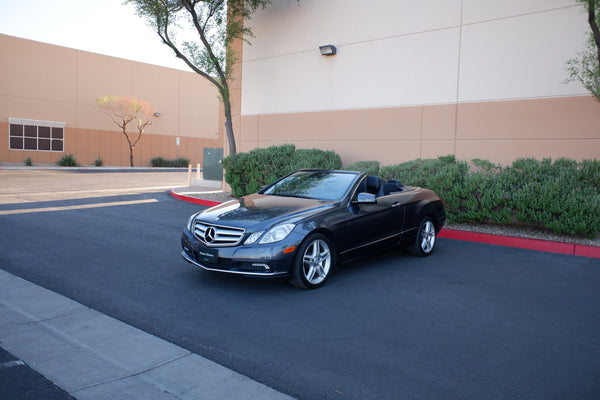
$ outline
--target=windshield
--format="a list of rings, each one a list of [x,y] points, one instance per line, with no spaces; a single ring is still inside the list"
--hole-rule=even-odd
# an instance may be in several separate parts
[[[325,200],[339,200],[345,195],[349,188],[356,178],[356,174],[339,172],[323,171],[299,171],[276,183],[263,192],[264,194],[291,197],[298,197]]]

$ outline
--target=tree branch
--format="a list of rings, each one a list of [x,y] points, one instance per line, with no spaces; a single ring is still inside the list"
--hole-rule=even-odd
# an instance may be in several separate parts
[[[150,119],[145,121],[141,124],[138,124],[138,135],[132,146],[135,146],[141,138],[142,134],[147,126],[150,125],[152,125],[152,120]]]
[[[194,7],[193,8],[194,4],[192,4],[188,1],[183,1],[184,6],[188,12],[192,17],[192,21],[196,29],[214,67],[219,76],[220,82],[222,87],[218,89],[222,92],[227,89],[226,86],[226,77],[222,69],[217,57],[214,55],[211,44],[208,41],[206,37],[205,32],[200,25],[197,14]]]
[[[202,26],[202,30],[205,31],[210,20],[219,8],[218,3],[217,5],[211,6],[210,6],[204,22]]]
[[[161,26],[159,22],[159,15],[156,16],[157,24],[156,23],[157,32],[159,36],[163,42],[165,44],[173,50],[177,58],[182,59],[193,71],[207,79],[219,89],[219,91],[223,90],[221,84],[211,76],[198,68],[182,53],[172,41],[169,36],[168,29],[170,24],[169,22],[170,10],[165,10],[165,18],[164,25],[161,31]],[[184,2],[183,1],[184,5],[189,2]]]

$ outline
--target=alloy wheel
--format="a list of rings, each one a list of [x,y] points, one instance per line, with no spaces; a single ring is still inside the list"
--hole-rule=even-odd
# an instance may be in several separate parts
[[[436,236],[435,227],[431,220],[426,220],[421,229],[420,234],[420,242],[421,250],[426,254],[430,253],[433,249],[436,240]]]
[[[303,256],[303,264],[302,271],[307,282],[313,285],[317,285],[326,279],[330,269],[332,257],[330,249],[327,243],[324,240],[318,239],[312,242],[307,246]]]

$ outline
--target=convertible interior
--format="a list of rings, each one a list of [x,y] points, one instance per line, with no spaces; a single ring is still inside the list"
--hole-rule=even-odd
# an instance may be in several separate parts
[[[391,179],[384,183],[380,177],[376,176],[370,175],[365,179],[363,180],[359,186],[357,193],[364,193],[364,192],[373,194],[377,197],[386,196],[390,194],[399,192],[408,191],[409,189],[401,183],[395,179]]]

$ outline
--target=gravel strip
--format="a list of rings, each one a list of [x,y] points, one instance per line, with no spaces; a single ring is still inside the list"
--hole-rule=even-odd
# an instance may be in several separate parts
[[[226,202],[235,199],[229,192],[217,192],[195,193],[191,192],[187,193],[183,192],[180,194],[190,197],[206,200],[218,202]]]

